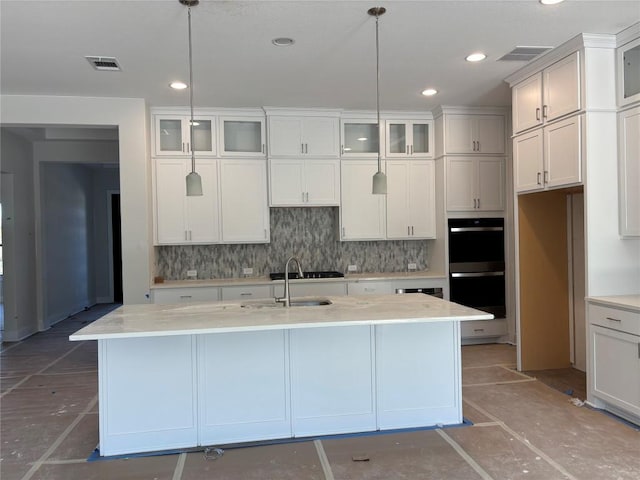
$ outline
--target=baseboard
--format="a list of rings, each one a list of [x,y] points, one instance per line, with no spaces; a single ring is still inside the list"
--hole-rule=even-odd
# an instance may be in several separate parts
[[[92,302],[88,302],[76,305],[72,307],[66,312],[61,312],[51,315],[46,319],[49,326],[52,326],[76,314],[94,306],[98,303],[94,301]]]
[[[38,332],[38,329],[24,328],[15,332],[7,331],[8,330],[3,331],[2,342],[16,342],[21,341],[25,339]]]

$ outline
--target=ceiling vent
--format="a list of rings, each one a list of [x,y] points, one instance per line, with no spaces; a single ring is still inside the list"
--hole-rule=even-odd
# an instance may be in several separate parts
[[[526,62],[531,60],[539,55],[548,51],[554,47],[538,46],[519,46],[510,52],[506,54],[502,57],[497,60],[502,61],[522,61]]]
[[[122,71],[115,57],[86,56],[85,57],[94,69],[102,71]]]

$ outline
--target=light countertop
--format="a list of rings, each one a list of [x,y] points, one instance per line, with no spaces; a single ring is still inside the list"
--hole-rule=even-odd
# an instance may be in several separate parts
[[[352,274],[345,274],[345,277],[333,278],[304,279],[290,280],[291,283],[308,283],[321,282],[325,283],[363,281],[405,280],[448,279],[444,273],[440,273],[425,271],[418,272],[393,272],[389,273],[381,272],[362,273]],[[189,287],[207,287],[245,285],[280,284],[285,280],[272,280],[267,276],[259,277],[229,278],[212,279],[190,280],[167,280],[162,283],[154,283],[150,289],[176,288]]]
[[[151,304],[122,306],[70,336],[71,341],[142,337],[184,335],[283,329],[426,322],[485,320],[494,318],[491,314],[426,295],[367,295],[363,296],[340,296],[324,297],[331,301],[332,305],[284,308],[279,306],[260,306],[271,300],[257,300],[245,302],[213,302],[165,305]]]
[[[605,296],[588,297],[587,300],[590,302],[602,304],[608,306],[630,310],[640,313],[640,294],[636,294],[634,295],[627,295]]]

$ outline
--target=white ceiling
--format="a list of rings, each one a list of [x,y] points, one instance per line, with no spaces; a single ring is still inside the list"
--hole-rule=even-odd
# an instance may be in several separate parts
[[[503,79],[525,63],[496,61],[517,46],[557,46],[581,32],[614,34],[640,20],[639,0],[568,0],[558,5],[545,7],[536,0],[476,1],[331,1],[315,0],[277,1],[203,0],[193,9],[194,101],[196,107],[247,107],[276,106],[375,109],[375,19],[366,14],[371,6],[385,6],[388,12],[380,18],[381,109],[386,110],[430,110],[439,105],[510,105],[510,92]],[[187,9],[176,0],[44,0],[0,0],[0,94],[145,97],[150,106],[188,105],[188,93],[172,91],[167,84],[176,79],[188,81],[187,44]],[[89,65],[84,56],[112,56],[118,59],[122,72],[98,72]],[[465,56],[475,50],[485,51],[489,58],[478,65],[465,62]],[[295,46],[275,47],[270,40],[283,36],[295,38]],[[419,94],[428,86],[440,90],[432,99]]]

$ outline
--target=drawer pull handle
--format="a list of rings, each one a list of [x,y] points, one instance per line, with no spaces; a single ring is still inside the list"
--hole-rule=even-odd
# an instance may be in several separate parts
[[[180,295],[180,298],[192,298],[192,296],[190,295]]]
[[[478,328],[474,329],[474,332],[484,332],[484,329],[482,328]]]
[[[253,294],[249,292],[243,292],[239,295],[244,296],[250,296]]]
[[[610,317],[606,317],[606,319],[611,321],[620,322],[621,324],[622,320],[620,319],[618,319]]]

